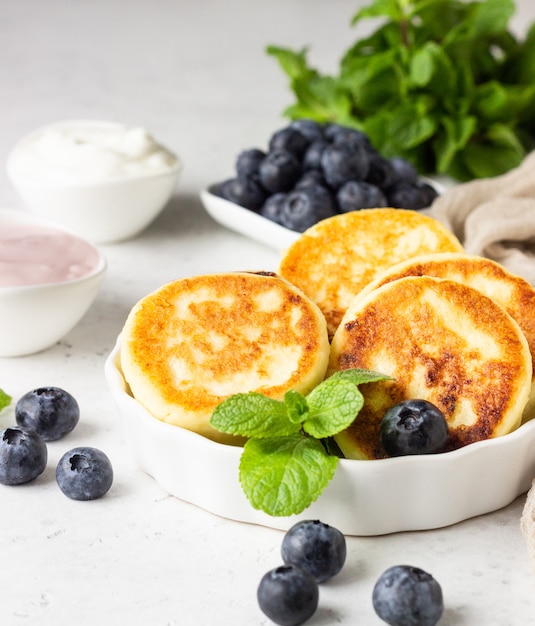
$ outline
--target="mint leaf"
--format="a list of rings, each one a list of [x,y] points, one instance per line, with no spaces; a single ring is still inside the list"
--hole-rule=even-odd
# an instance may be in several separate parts
[[[0,390],[0,411],[9,406],[12,400],[11,396],[10,396],[5,392],[1,389]]]
[[[333,476],[338,462],[338,458],[327,454],[321,442],[301,434],[296,434],[283,438],[253,439],[245,444],[240,462],[239,471],[240,481],[243,491],[253,507],[274,516],[286,516],[300,513],[318,498]]]
[[[309,409],[307,401],[303,395],[294,390],[290,390],[285,393],[284,400],[289,420],[294,424],[301,424],[305,419],[309,411]]]
[[[492,176],[495,164],[499,164],[504,171],[510,170],[519,165],[523,157],[523,151],[522,146],[514,132],[505,124],[495,124],[489,130],[487,140],[477,144],[472,144],[468,146],[465,152],[464,159],[467,166],[476,177],[483,178]]]
[[[289,421],[285,404],[256,392],[250,392],[232,395],[218,405],[211,416],[210,424],[220,432],[247,437],[264,437],[288,435],[300,431],[300,426]]]
[[[241,455],[239,476],[243,491],[254,507],[274,516],[296,514],[303,510],[319,496],[334,474],[341,452],[331,437],[353,423],[364,402],[357,385],[392,378],[373,371],[362,369],[349,369],[334,373],[321,383],[306,396],[294,390],[287,391],[282,402],[267,397],[257,392],[242,393],[231,396],[217,406],[209,423],[219,431],[248,438]]]
[[[384,380],[393,380],[393,378],[372,370],[353,368],[349,369],[337,371],[331,374],[327,380],[336,380],[347,379],[355,385],[358,385],[373,382]]]
[[[303,425],[304,431],[318,439],[326,438],[334,435],[348,427],[353,421],[362,407],[364,400],[362,395],[357,386],[347,378],[334,379],[330,377],[313,390],[307,397],[309,408],[309,413]]]
[[[441,129],[438,134],[434,144],[438,157],[437,164],[439,171],[448,171],[457,153],[464,148],[477,127],[477,119],[472,116],[461,116],[457,118],[446,117],[440,120]]]
[[[272,56],[276,59],[283,70],[292,80],[307,76],[313,76],[317,73],[309,68],[307,60],[307,48],[303,48],[301,51],[295,52],[289,49],[275,46],[269,46],[265,49],[267,54]]]
[[[392,20],[397,21],[403,19],[404,15],[402,8],[402,3],[397,0],[375,0],[370,6],[360,9],[354,16],[351,22],[353,25],[364,18],[390,17]]]

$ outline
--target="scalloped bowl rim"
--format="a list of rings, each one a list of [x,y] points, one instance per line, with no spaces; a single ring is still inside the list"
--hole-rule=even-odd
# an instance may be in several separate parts
[[[340,459],[334,478],[316,501],[300,514],[286,517],[273,517],[252,508],[241,490],[238,479],[238,468],[241,448],[212,441],[198,434],[156,419],[130,395],[120,367],[120,335],[105,364],[105,377],[123,425],[126,442],[141,469],[153,477],[163,489],[178,498],[224,518],[285,530],[300,519],[319,519],[338,528],[346,535],[373,536],[406,531],[428,530],[447,526],[503,508],[528,490],[535,475],[535,419],[524,424],[508,435],[478,442],[448,453],[376,460],[358,460]]]

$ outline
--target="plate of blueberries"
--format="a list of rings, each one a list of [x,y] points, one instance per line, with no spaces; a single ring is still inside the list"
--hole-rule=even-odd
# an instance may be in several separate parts
[[[267,150],[252,148],[243,150],[237,157],[232,177],[212,185],[201,192],[201,198],[206,210],[216,221],[229,228],[277,249],[284,249],[294,241],[300,234],[319,221],[337,214],[367,208],[388,207],[421,210],[430,206],[439,193],[437,187],[421,176],[411,163],[400,157],[385,158],[375,149],[364,132],[335,123],[321,123],[306,119],[297,119],[273,133],[269,139]]]

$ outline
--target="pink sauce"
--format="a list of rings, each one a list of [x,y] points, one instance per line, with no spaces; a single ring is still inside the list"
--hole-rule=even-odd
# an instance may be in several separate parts
[[[99,264],[99,255],[95,248],[80,238],[65,232],[44,226],[39,226],[22,223],[0,224],[0,287],[13,287],[64,282],[79,278],[92,272]]]

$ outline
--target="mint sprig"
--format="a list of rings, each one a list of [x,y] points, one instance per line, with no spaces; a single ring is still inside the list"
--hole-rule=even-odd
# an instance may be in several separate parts
[[[330,453],[329,439],[349,426],[362,408],[364,401],[358,385],[391,378],[376,372],[360,369],[350,369],[333,374],[305,396],[294,390],[287,391],[283,401],[274,400],[256,392],[235,394],[218,405],[212,415],[210,424],[220,432],[247,437],[240,460],[239,478],[243,491],[253,507],[273,516],[286,516],[299,513],[317,499],[334,475],[339,457]]]
[[[323,122],[335,122],[360,129],[367,133],[374,147],[387,157],[401,156],[411,160],[421,173],[446,174],[460,180],[496,176],[518,165],[535,144],[535,23],[528,26],[525,40],[518,39],[507,26],[516,9],[513,0],[486,0],[467,2],[455,0],[371,0],[370,4],[358,10],[350,22],[353,26],[367,19],[380,20],[377,29],[357,41],[341,56],[339,71],[332,75],[324,74],[309,63],[307,46],[297,50],[271,45],[265,51],[276,60],[288,79],[295,100],[283,113],[291,119],[308,118]]]
[[[0,411],[1,411],[5,408],[11,404],[12,398],[11,396],[10,396],[5,392],[1,389],[0,390]]]

